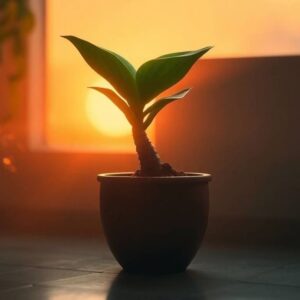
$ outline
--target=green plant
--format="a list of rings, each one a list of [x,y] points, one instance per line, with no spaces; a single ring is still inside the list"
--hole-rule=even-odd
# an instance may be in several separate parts
[[[170,96],[156,100],[151,106],[145,108],[146,104],[153,100],[164,91],[174,85],[184,77],[196,61],[212,47],[206,47],[199,50],[173,53],[161,56],[145,63],[137,70],[126,60],[119,55],[111,51],[96,46],[88,42],[73,36],[63,36],[75,46],[90,67],[109,82],[115,90],[99,87],[91,87],[105,95],[122,111],[132,127],[132,133],[140,163],[140,170],[136,172],[136,175],[143,176],[174,176],[183,174],[177,172],[168,164],[162,164],[156,151],[147,136],[146,130],[158,113],[162,109],[168,104],[176,100],[183,98],[191,90],[188,88],[184,89]]]

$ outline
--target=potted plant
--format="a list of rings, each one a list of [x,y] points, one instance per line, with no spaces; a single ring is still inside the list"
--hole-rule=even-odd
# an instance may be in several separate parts
[[[195,255],[201,243],[206,228],[208,216],[208,183],[211,178],[210,174],[177,172],[168,163],[162,163],[155,149],[147,137],[146,130],[161,109],[176,100],[181,99],[189,92],[190,88],[184,89],[170,96],[155,100],[150,106],[144,107],[167,89],[182,79],[197,60],[212,48],[206,47],[199,50],[173,53],[161,56],[145,63],[136,71],[130,63],[119,55],[111,51],[100,48],[88,42],[73,36],[63,36],[75,46],[89,66],[110,83],[115,90],[99,87],[91,87],[108,97],[123,113],[132,127],[132,134],[140,164],[140,170],[130,173],[113,173],[97,175],[101,184],[100,195],[100,204],[101,216],[104,232],[111,250],[117,260],[125,271],[137,273],[168,273],[184,271]]]

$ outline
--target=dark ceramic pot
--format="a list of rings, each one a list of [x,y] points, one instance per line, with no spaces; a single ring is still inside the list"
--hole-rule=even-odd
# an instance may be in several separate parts
[[[185,176],[169,177],[140,177],[134,176],[130,173],[112,173],[97,175],[101,184],[100,193],[100,203],[101,219],[105,235],[112,253],[126,272],[135,273],[154,273],[158,274],[180,272],[185,270],[194,257],[202,241],[207,225],[209,205],[208,183],[211,179],[211,175],[200,173],[189,173]]]

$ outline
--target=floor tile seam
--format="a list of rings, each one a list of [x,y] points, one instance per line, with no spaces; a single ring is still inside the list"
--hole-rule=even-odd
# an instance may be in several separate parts
[[[0,290],[0,294],[5,294],[5,293],[17,290],[32,288],[33,288],[34,285],[32,284],[24,284],[26,285],[16,286],[18,287],[13,287],[6,289]]]
[[[254,278],[252,279],[256,278],[255,277],[270,273],[271,272],[282,269],[282,268],[287,265],[283,264],[282,265],[278,265],[278,266],[271,267],[267,270],[262,271],[251,275],[247,277],[250,279]]]
[[[300,290],[300,285],[294,285],[277,283],[267,282],[257,281],[241,280],[236,280],[236,282],[241,283],[252,285],[261,285],[279,287],[295,288]]]
[[[20,264],[7,264],[4,266],[20,267],[31,268],[40,269],[59,270],[74,271],[90,273],[103,273],[104,271],[104,269],[100,271],[91,270],[87,269],[76,269],[70,268],[58,267],[42,265],[21,264]],[[19,272],[26,271],[26,269],[22,270],[18,270],[10,272],[0,273],[0,276],[7,274],[10,274]]]
[[[67,280],[72,279],[89,275],[93,274],[95,273],[86,273],[88,274],[73,275],[66,277],[54,279],[48,280],[37,282],[28,282],[21,280],[7,280],[7,282],[11,282],[26,285],[35,285],[45,283],[49,283],[58,281],[63,280]]]
[[[97,291],[107,289],[104,287],[86,287],[81,285],[77,286],[73,285],[67,285],[51,283],[50,285],[50,281],[47,285],[47,282],[43,282],[39,283],[36,283],[32,284],[32,287],[39,287],[49,289],[53,288],[60,289],[73,289],[85,291],[89,290],[90,291]]]
[[[43,284],[48,285],[46,284],[51,284],[52,287],[54,285],[51,283],[59,282],[57,281],[62,282],[65,280],[73,279],[76,278],[76,279],[81,277],[85,277],[89,275],[101,274],[105,274],[103,273],[88,273],[86,274],[77,275],[61,278],[50,280],[38,282],[32,283],[35,285],[39,284]]]

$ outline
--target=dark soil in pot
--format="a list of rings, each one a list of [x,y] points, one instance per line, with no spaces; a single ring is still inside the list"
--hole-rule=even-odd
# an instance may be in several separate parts
[[[146,177],[132,176],[132,173],[99,174],[97,179],[101,182],[100,197],[100,203],[101,219],[105,235],[112,253],[126,272],[135,273],[151,273],[158,274],[180,272],[185,270],[194,257],[202,241],[207,225],[209,205],[208,183],[211,179],[211,175],[199,173],[188,173],[184,176],[164,177]]]

